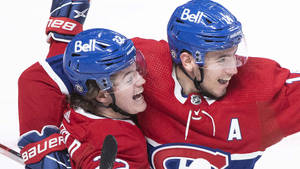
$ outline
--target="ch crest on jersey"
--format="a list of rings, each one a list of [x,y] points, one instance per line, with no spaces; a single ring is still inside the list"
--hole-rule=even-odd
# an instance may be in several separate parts
[[[230,155],[227,153],[221,151],[208,148],[197,145],[189,144],[177,143],[179,144],[166,144],[153,148],[154,149],[151,154],[151,164],[154,169],[191,169],[193,166],[193,162],[198,163],[200,158],[204,162],[206,166],[209,165],[208,169],[209,168],[214,169],[224,169],[230,165]]]
[[[192,95],[191,98],[191,100],[190,100],[193,105],[197,105],[201,104],[201,99],[199,95]]]

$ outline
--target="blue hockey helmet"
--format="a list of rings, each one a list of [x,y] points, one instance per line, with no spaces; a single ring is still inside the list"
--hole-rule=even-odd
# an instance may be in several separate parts
[[[75,36],[72,40],[68,45],[65,52],[63,59],[63,67],[65,72],[69,78],[76,92],[83,95],[88,91],[86,84],[86,80],[95,80],[101,90],[107,90],[112,89],[113,85],[111,81],[111,75],[112,75],[126,68],[131,65],[137,61],[137,52],[132,41],[121,34],[107,29],[97,28],[99,29],[90,29],[82,32]],[[143,55],[139,54],[138,56],[140,57]]]
[[[180,55],[182,52],[186,51],[191,53],[195,59],[196,63],[200,66],[204,65],[204,58],[206,53],[211,51],[222,50],[230,48],[239,44],[243,38],[242,27],[240,22],[225,8],[219,4],[215,2],[208,0],[192,0],[175,9],[169,21],[167,29],[168,41],[173,61],[177,64],[181,64]]]

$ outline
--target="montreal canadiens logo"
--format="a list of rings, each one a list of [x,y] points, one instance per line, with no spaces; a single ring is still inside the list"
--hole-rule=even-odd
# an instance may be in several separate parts
[[[153,169],[193,169],[197,168],[210,169],[224,169],[229,166],[230,157],[227,153],[212,149],[191,144],[164,144],[166,145],[159,146],[155,148],[151,155],[151,162]]]

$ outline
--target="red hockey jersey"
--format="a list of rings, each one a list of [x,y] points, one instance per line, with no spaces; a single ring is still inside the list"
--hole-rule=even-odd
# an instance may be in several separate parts
[[[96,169],[99,165],[100,158],[103,141],[106,135],[113,135],[116,139],[118,147],[118,151],[115,162],[114,168],[119,168],[146,169],[150,167],[148,161],[146,142],[145,137],[137,126],[130,120],[122,120],[112,119],[96,116],[86,112],[82,109],[77,109],[75,110],[71,109],[65,113],[63,123],[60,128],[61,133],[64,137],[71,159],[72,168]]]
[[[135,46],[142,51],[146,58],[148,74],[147,73],[144,96],[148,105],[146,111],[138,116],[141,128],[148,140],[149,146],[149,155],[151,162],[153,168],[161,169],[188,168],[195,159],[204,159],[214,168],[231,168],[248,169],[253,168],[255,163],[262,154],[265,149],[280,140],[284,137],[294,133],[300,131],[300,107],[297,101],[300,96],[300,74],[290,73],[290,71],[279,66],[276,62],[267,59],[250,57],[245,65],[239,68],[238,73],[230,82],[227,94],[223,99],[215,101],[202,96],[197,93],[192,93],[185,97],[182,96],[182,89],[178,82],[172,66],[171,57],[168,48],[168,44],[164,41],[159,42],[140,39],[134,39]]]
[[[148,144],[150,161],[153,168],[165,168],[169,169],[188,168],[195,159],[204,159],[214,168],[240,168],[251,169],[267,147],[277,142],[287,135],[300,131],[300,107],[297,103],[300,93],[300,75],[280,67],[276,62],[268,59],[249,57],[247,63],[238,69],[239,73],[233,77],[229,85],[227,95],[220,101],[211,100],[193,92],[187,97],[182,97],[181,88],[174,74],[167,42],[134,38],[133,40],[136,47],[141,50],[145,57],[147,64],[147,73],[144,95],[148,105],[146,111],[138,116],[139,123],[143,132],[147,138]],[[59,126],[66,106],[64,95],[73,91],[62,70],[62,54],[37,63],[25,71],[19,79],[19,102],[20,134],[33,130],[40,130],[47,125],[54,125]]]
[[[67,44],[60,42],[52,40],[47,59],[37,62],[25,70],[21,75],[18,80],[18,105],[19,121],[20,133],[21,137],[26,133],[33,131],[40,133],[45,126],[52,125],[59,127],[61,123],[62,119],[62,113],[66,110],[67,106],[66,97],[72,90],[71,84],[68,81],[66,76],[63,72],[62,63],[62,55]]]

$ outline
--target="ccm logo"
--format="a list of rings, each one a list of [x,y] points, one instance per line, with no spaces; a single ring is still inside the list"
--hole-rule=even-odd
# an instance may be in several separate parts
[[[56,19],[49,19],[49,21],[47,27],[52,28],[63,29],[69,31],[73,31],[74,29],[77,25],[78,24],[62,20]]]
[[[43,153],[45,153],[50,150],[58,146],[60,146],[64,144],[64,140],[62,136],[58,136],[60,137],[55,137],[45,141],[39,144],[37,144],[26,151],[25,150],[22,154],[22,157],[24,161],[25,162]]]

